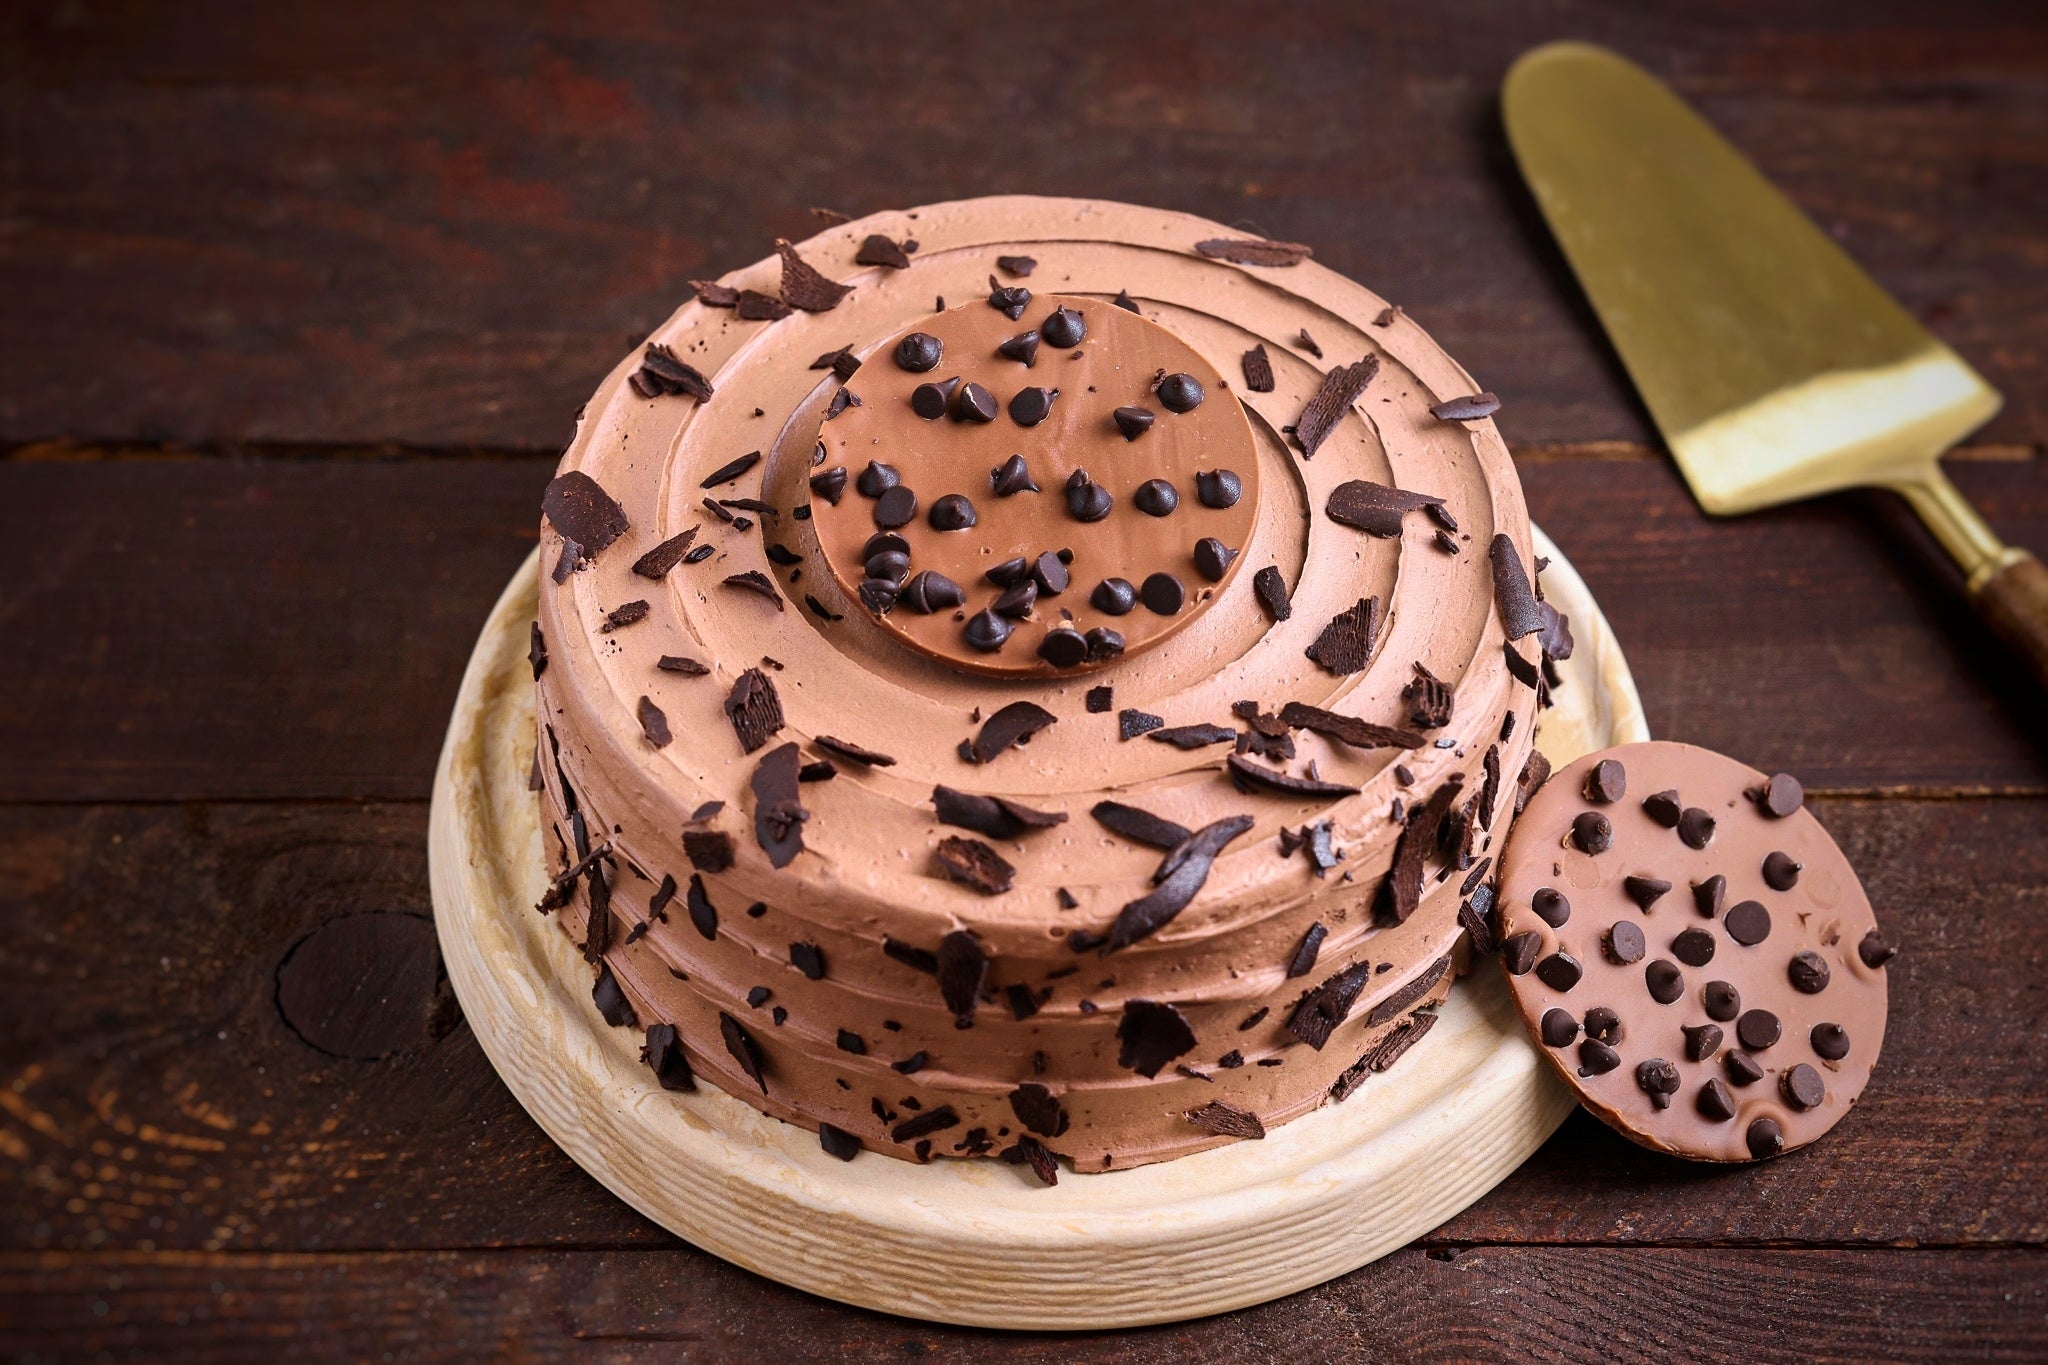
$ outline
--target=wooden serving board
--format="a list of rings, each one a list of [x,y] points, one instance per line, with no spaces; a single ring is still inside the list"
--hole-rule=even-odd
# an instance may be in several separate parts
[[[538,802],[526,785],[534,740],[533,688],[525,651],[537,593],[537,551],[508,584],[487,622],[467,668],[435,778],[429,849],[435,918],[448,973],[472,1029],[505,1083],[546,1132],[584,1169],[646,1216],[696,1245],[758,1273],[830,1298],[912,1317],[993,1327],[1051,1329],[1124,1327],[1204,1316],[1276,1298],[1350,1271],[1410,1241],[1478,1199],[1535,1151],[1574,1106],[1526,1038],[1497,975],[1484,969],[1455,986],[1435,1028],[1398,1064],[1351,1097],[1277,1128],[1267,1137],[1129,1171],[1062,1175],[1054,1188],[1003,1162],[942,1160],[923,1167],[868,1153],[847,1164],[825,1155],[812,1132],[778,1121],[710,1087],[685,1095],[662,1091],[639,1059],[640,1033],[603,1026],[590,1001],[589,970],[560,928],[532,909],[546,885]],[[1577,643],[1554,707],[1539,722],[1538,745],[1556,766],[1592,749],[1649,737],[1633,682],[1604,618],[1570,565],[1538,530],[1546,596],[1569,616]]]

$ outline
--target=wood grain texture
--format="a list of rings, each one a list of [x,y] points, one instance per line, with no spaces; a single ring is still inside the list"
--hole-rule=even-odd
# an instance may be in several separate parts
[[[425,805],[269,804],[0,808],[0,974],[0,1204],[0,1246],[27,1248],[288,1251],[676,1244],[584,1175],[547,1140],[496,1079],[467,1026],[421,1033],[381,1062],[339,1060],[310,1047],[278,1015],[276,965],[319,926],[354,912],[427,913]],[[1865,879],[1880,921],[1901,941],[1885,1054],[1868,1095],[1834,1134],[1808,1151],[1755,1169],[1705,1170],[1630,1147],[1593,1121],[1573,1120],[1516,1175],[1437,1234],[1448,1241],[1922,1243],[1926,1245],[2048,1244],[2047,1057],[2012,1041],[2048,1031],[2048,998],[2039,987],[2048,910],[2048,800],[1821,800],[1815,808]]]
[[[990,3],[970,26],[935,22],[927,5],[566,6],[515,15],[480,0],[416,5],[104,7],[46,2],[8,6],[0,33],[11,156],[0,288],[11,302],[0,345],[0,439],[155,437],[553,446],[596,377],[683,298],[686,280],[734,270],[811,227],[807,203],[860,212],[998,191],[1094,195],[1178,208],[1314,245],[1320,259],[1399,300],[1506,403],[1502,430],[1513,441],[1645,438],[1649,430],[1511,168],[1493,104],[1500,76],[1525,47],[1566,35],[1608,42],[1665,77],[2008,397],[1989,439],[2038,443],[2048,431],[2048,280],[2037,249],[2048,200],[2048,36],[2021,6],[1910,0],[1811,9],[1740,0],[1700,8],[1458,2],[1369,9],[1327,3],[1269,24],[1228,3]]]
[[[1408,1250],[1289,1300],[1173,1328],[1118,1334],[991,1333],[911,1322],[829,1304],[699,1255],[661,1251],[519,1250],[495,1253],[244,1256],[0,1255],[0,1299],[18,1306],[0,1321],[0,1352],[222,1362],[418,1360],[839,1362],[861,1360],[1230,1365],[1247,1362],[1698,1361],[2035,1361],[2048,1294],[2036,1252],[1941,1254],[1895,1250],[1490,1248],[1463,1252]]]
[[[0,679],[0,801],[424,797],[464,659],[498,591],[534,542],[549,460],[312,460],[0,461],[0,537],[37,547],[0,588],[0,621],[36,665]],[[1972,616],[1953,573],[1907,515],[1881,495],[1836,498],[1720,523],[1703,519],[1664,460],[1578,458],[1553,449],[1521,465],[1533,515],[1573,559],[1606,609],[1638,678],[1653,733],[1721,749],[1763,768],[1795,771],[1814,789],[1931,788],[2003,792],[2048,790],[2048,718],[2030,678]],[[1953,477],[2016,541],[2048,544],[2048,485],[2036,460],[1954,460]]]

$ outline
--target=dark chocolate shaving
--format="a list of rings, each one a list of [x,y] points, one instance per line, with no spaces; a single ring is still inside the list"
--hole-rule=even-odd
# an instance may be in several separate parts
[[[1262,343],[1242,355],[1242,367],[1246,388],[1251,392],[1265,393],[1275,391],[1275,377],[1269,356]]]
[[[910,264],[909,256],[904,246],[881,234],[872,234],[866,237],[853,258],[858,265],[896,269],[906,269]]]
[[[761,748],[785,723],[774,681],[758,668],[750,668],[740,674],[723,704],[725,712],[744,751],[751,754]]]
[[[662,748],[671,743],[673,737],[665,713],[648,697],[644,695],[638,701],[637,716],[645,737],[654,748]]]
[[[1331,370],[1296,422],[1293,437],[1306,459],[1312,457],[1377,373],[1379,362],[1377,355],[1368,355],[1359,362]]]
[[[698,370],[680,359],[667,344],[649,343],[643,352],[642,367],[631,376],[634,388],[645,397],[668,395],[686,395],[701,403],[710,400],[714,391],[710,381]]]
[[[692,923],[701,936],[708,941],[715,941],[719,922],[718,910],[709,899],[707,890],[700,876],[693,873],[686,894],[686,907]]]
[[[1019,1120],[1031,1131],[1042,1136],[1057,1138],[1068,1130],[1069,1116],[1051,1091],[1039,1082],[1025,1082],[1014,1089],[1008,1096],[1009,1104]]]
[[[821,948],[816,944],[808,942],[794,942],[789,945],[789,962],[808,979],[814,981],[823,979],[826,974],[826,963]]]
[[[699,529],[694,525],[662,542],[638,558],[632,566],[632,572],[644,578],[659,580],[672,570],[692,547]]]
[[[602,963],[592,988],[593,1001],[606,1023],[614,1027],[635,1027],[638,1023],[637,1014],[613,975],[609,963]]]
[[[1363,480],[1350,480],[1333,489],[1326,503],[1326,513],[1332,520],[1376,537],[1394,539],[1401,535],[1404,515],[1409,512],[1443,505],[1441,498]]]
[[[531,668],[532,678],[537,681],[546,670],[549,660],[544,635],[537,620],[530,623],[530,637],[527,657]],[[536,771],[538,766],[538,755],[536,750]]]
[[[1452,688],[1418,661],[1413,664],[1415,677],[1402,688],[1401,697],[1408,706],[1410,723],[1422,730],[1438,729],[1448,724],[1452,717],[1455,697]]]
[[[1367,1027],[1376,1027],[1392,1021],[1408,1011],[1411,1006],[1425,997],[1443,978],[1451,968],[1451,955],[1447,953],[1437,959],[1412,980],[1375,1005],[1366,1018]]]
[[[759,595],[774,604],[778,612],[785,610],[784,601],[774,582],[759,570],[748,570],[725,577],[723,585]]]
[[[817,735],[813,741],[816,746],[835,756],[867,766],[892,767],[897,761],[893,757],[829,735]]]
[[[988,896],[1008,892],[1014,884],[1015,869],[988,845],[979,841],[956,836],[950,836],[940,841],[933,851],[933,864],[941,876]]]
[[[1194,899],[1203,885],[1217,855],[1231,842],[1254,825],[1252,816],[1240,815],[1219,820],[1194,833],[1170,850],[1154,877],[1156,890],[1125,905],[1112,925],[1102,951],[1106,954],[1131,945],[1164,927]]]
[[[1220,743],[1233,742],[1239,733],[1231,727],[1210,724],[1196,724],[1148,731],[1148,739],[1171,744],[1183,750],[1190,750]]]
[[[1315,965],[1321,945],[1327,934],[1325,926],[1319,921],[1310,926],[1292,957],[1286,970],[1286,976],[1290,979],[1306,975]]]
[[[728,1014],[720,1010],[720,1030],[726,1049],[745,1074],[759,1086],[763,1095],[767,1094],[763,1053],[759,1045],[742,1025]]]
[[[1026,741],[1040,730],[1054,723],[1058,719],[1042,707],[1028,701],[1016,701],[1006,705],[988,718],[971,744],[972,761],[983,764],[989,763],[1013,746]]]
[[[740,290],[717,281],[701,280],[692,280],[687,282],[695,293],[698,301],[709,307],[730,308],[736,306],[740,296]]]
[[[1204,257],[1250,266],[1265,267],[1287,267],[1297,265],[1313,256],[1312,249],[1304,244],[1262,239],[1206,239],[1195,244],[1195,250]]]
[[[1493,569],[1496,606],[1508,639],[1512,641],[1543,630],[1545,623],[1519,555],[1510,537],[1503,533],[1494,537],[1489,548]]]
[[[1358,787],[1291,775],[1258,764],[1241,755],[1233,753],[1226,760],[1230,773],[1239,789],[1248,792],[1260,791],[1283,796],[1330,799],[1358,794]]]
[[[1443,421],[1467,421],[1487,417],[1498,411],[1501,406],[1500,399],[1489,391],[1450,399],[1433,405],[1430,410],[1434,416]]]
[[[737,317],[750,321],[773,321],[788,317],[794,311],[789,304],[771,295],[748,288],[740,293],[735,304]]]
[[[703,829],[684,830],[682,840],[686,854],[694,868],[702,872],[714,874],[728,870],[734,863],[734,843],[731,836],[723,831]]]
[[[956,1111],[949,1105],[942,1105],[897,1124],[891,1131],[891,1140],[898,1143],[910,1142],[956,1126],[961,1122]]]
[[[1261,1139],[1266,1136],[1266,1127],[1257,1115],[1218,1101],[1212,1101],[1198,1108],[1186,1112],[1184,1116],[1189,1123],[1213,1134],[1250,1139]]]
[[[841,285],[827,278],[803,260],[787,240],[777,239],[774,247],[782,259],[781,292],[783,300],[791,307],[809,312],[831,311],[852,290],[851,286]]]
[[[1319,1052],[1337,1027],[1347,1018],[1371,976],[1370,962],[1361,960],[1324,980],[1321,984],[1306,994],[1296,1006],[1285,1025],[1289,1032]]]
[[[932,799],[940,823],[971,829],[997,839],[1014,840],[1033,830],[1049,828],[1065,822],[1068,817],[1065,812],[1040,811],[1003,798],[963,792],[941,785],[934,788]]]
[[[697,1089],[691,1066],[683,1049],[676,1028],[671,1024],[659,1023],[648,1028],[640,1058],[653,1072],[662,1089],[679,1092],[693,1092]]]
[[[885,935],[882,946],[884,954],[914,970],[935,975],[938,967],[937,955],[930,950],[920,948]]]
[[[1404,923],[1420,905],[1426,861],[1436,846],[1439,830],[1462,788],[1464,774],[1453,774],[1427,801],[1410,811],[1396,846],[1392,868],[1386,883],[1386,897],[1390,915],[1395,923]]]
[[[1119,1065],[1149,1079],[1168,1063],[1192,1050],[1197,1041],[1194,1031],[1181,1011],[1170,1003],[1133,999],[1125,1002],[1117,1033],[1120,1044]]]
[[[988,970],[988,956],[971,930],[952,930],[942,938],[935,959],[935,969],[942,998],[955,1019],[957,1027],[968,1027],[971,1023]]]
[[[699,486],[709,490],[720,484],[736,481],[763,459],[762,451],[756,450],[735,458],[705,477]]]
[[[688,676],[703,676],[709,674],[710,669],[699,661],[683,656],[672,656],[664,655],[657,660],[657,668],[663,671],[681,674]]]
[[[616,630],[639,622],[647,617],[651,609],[649,601],[642,599],[625,603],[609,612],[600,625],[600,633],[611,633]]]
[[[1128,805],[1105,800],[1094,806],[1090,812],[1097,821],[1113,832],[1139,843],[1166,850],[1173,849],[1191,837],[1192,831],[1179,824]]]
[[[572,471],[553,478],[544,492],[542,511],[561,536],[577,544],[579,560],[592,560],[629,528],[622,508],[588,475],[580,471]]]
[[[1379,625],[1379,603],[1377,597],[1360,598],[1353,607],[1336,615],[1305,651],[1307,657],[1332,673],[1344,675],[1364,670],[1369,661]]]
[[[797,745],[790,741],[771,751],[762,758],[750,781],[756,805],[754,825],[757,841],[776,869],[787,866],[803,848],[803,823],[810,817],[799,798],[799,773],[802,763]]]

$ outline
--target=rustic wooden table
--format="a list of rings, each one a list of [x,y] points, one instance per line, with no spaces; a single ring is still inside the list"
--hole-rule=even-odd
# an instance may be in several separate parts
[[[1977,627],[1929,542],[1882,497],[1845,497],[1717,525],[1688,500],[1512,172],[1495,116],[1496,82],[1516,52],[1558,35],[1601,38],[1660,70],[2008,396],[2005,412],[1948,462],[1955,479],[2011,538],[2048,550],[2048,25],[2020,5],[1726,3],[1677,11],[1478,1],[1424,7],[987,4],[953,24],[928,5],[594,6],[526,18],[485,3],[135,9],[74,0],[9,6],[1,17],[0,624],[0,1348],[11,1357],[718,1359],[1222,1360],[1585,1356],[2038,1358],[2048,1351],[2048,708]],[[1702,1170],[1636,1151],[1581,1115],[1495,1193],[1406,1251],[1315,1291],[1213,1321],[1089,1339],[974,1334],[839,1308],[718,1263],[635,1216],[553,1148],[497,1081],[448,996],[431,937],[424,856],[428,780],[462,661],[491,600],[535,539],[537,497],[586,391],[686,288],[810,230],[810,204],[851,211],[1018,189],[1156,202],[1315,244],[1320,259],[1395,296],[1499,394],[1534,512],[1594,586],[1633,661],[1654,730],[1801,774],[1901,943],[1884,1065],[1855,1114],[1819,1147],[1758,1169]]]

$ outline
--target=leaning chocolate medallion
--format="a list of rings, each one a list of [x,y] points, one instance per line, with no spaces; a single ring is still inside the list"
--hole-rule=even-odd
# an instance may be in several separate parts
[[[823,463],[812,478],[851,470],[856,496],[813,502],[810,530],[839,589],[900,642],[956,667],[1005,677],[1081,672],[1149,650],[1188,624],[1230,587],[1238,547],[1249,541],[1260,512],[1260,464],[1247,416],[1211,363],[1162,325],[1085,295],[1028,294],[1012,318],[1018,289],[998,307],[978,298],[856,347],[861,403],[820,424]],[[902,610],[901,597],[860,590],[872,577],[863,548],[879,527],[905,539],[911,571],[937,573],[965,587],[964,616]],[[1079,591],[1041,586],[1035,601],[1004,606],[988,575],[995,566],[1057,553]],[[1108,582],[1155,583],[1136,617],[1097,602],[1096,586]],[[1113,623],[1123,649],[1108,655],[1073,648],[1070,638]],[[1144,440],[1128,439],[1133,412],[1143,412]],[[1178,585],[1213,585],[1191,594]]]
[[[1652,741],[1588,755],[1551,777],[1520,816],[1502,861],[1497,904],[1506,976],[1534,1039],[1588,1108],[1633,1141],[1684,1157],[1725,1162],[1767,1158],[1814,1141],[1843,1117],[1862,1092],[1882,1045],[1887,1006],[1886,962],[1893,956],[1851,867],[1803,802],[1796,779],[1759,773],[1709,750]]]
[[[540,721],[534,752],[548,877],[537,901],[581,952],[591,1027],[631,1018],[648,1048],[643,1100],[689,1106],[680,1076],[816,1132],[826,1160],[994,1158],[1041,1182],[1254,1141],[1327,1103],[1372,1104],[1376,1077],[1429,1050],[1438,1010],[1486,923],[1492,860],[1543,767],[1531,750],[1547,657],[1570,649],[1564,622],[1538,604],[1531,532],[1507,450],[1489,422],[1444,423],[1429,408],[1473,384],[1412,322],[1375,326],[1387,304],[1286,248],[1178,215],[1097,202],[1018,198],[941,205],[838,227],[699,291],[590,402],[543,510],[539,619],[528,642]],[[1571,954],[1597,971],[1602,943]]]

